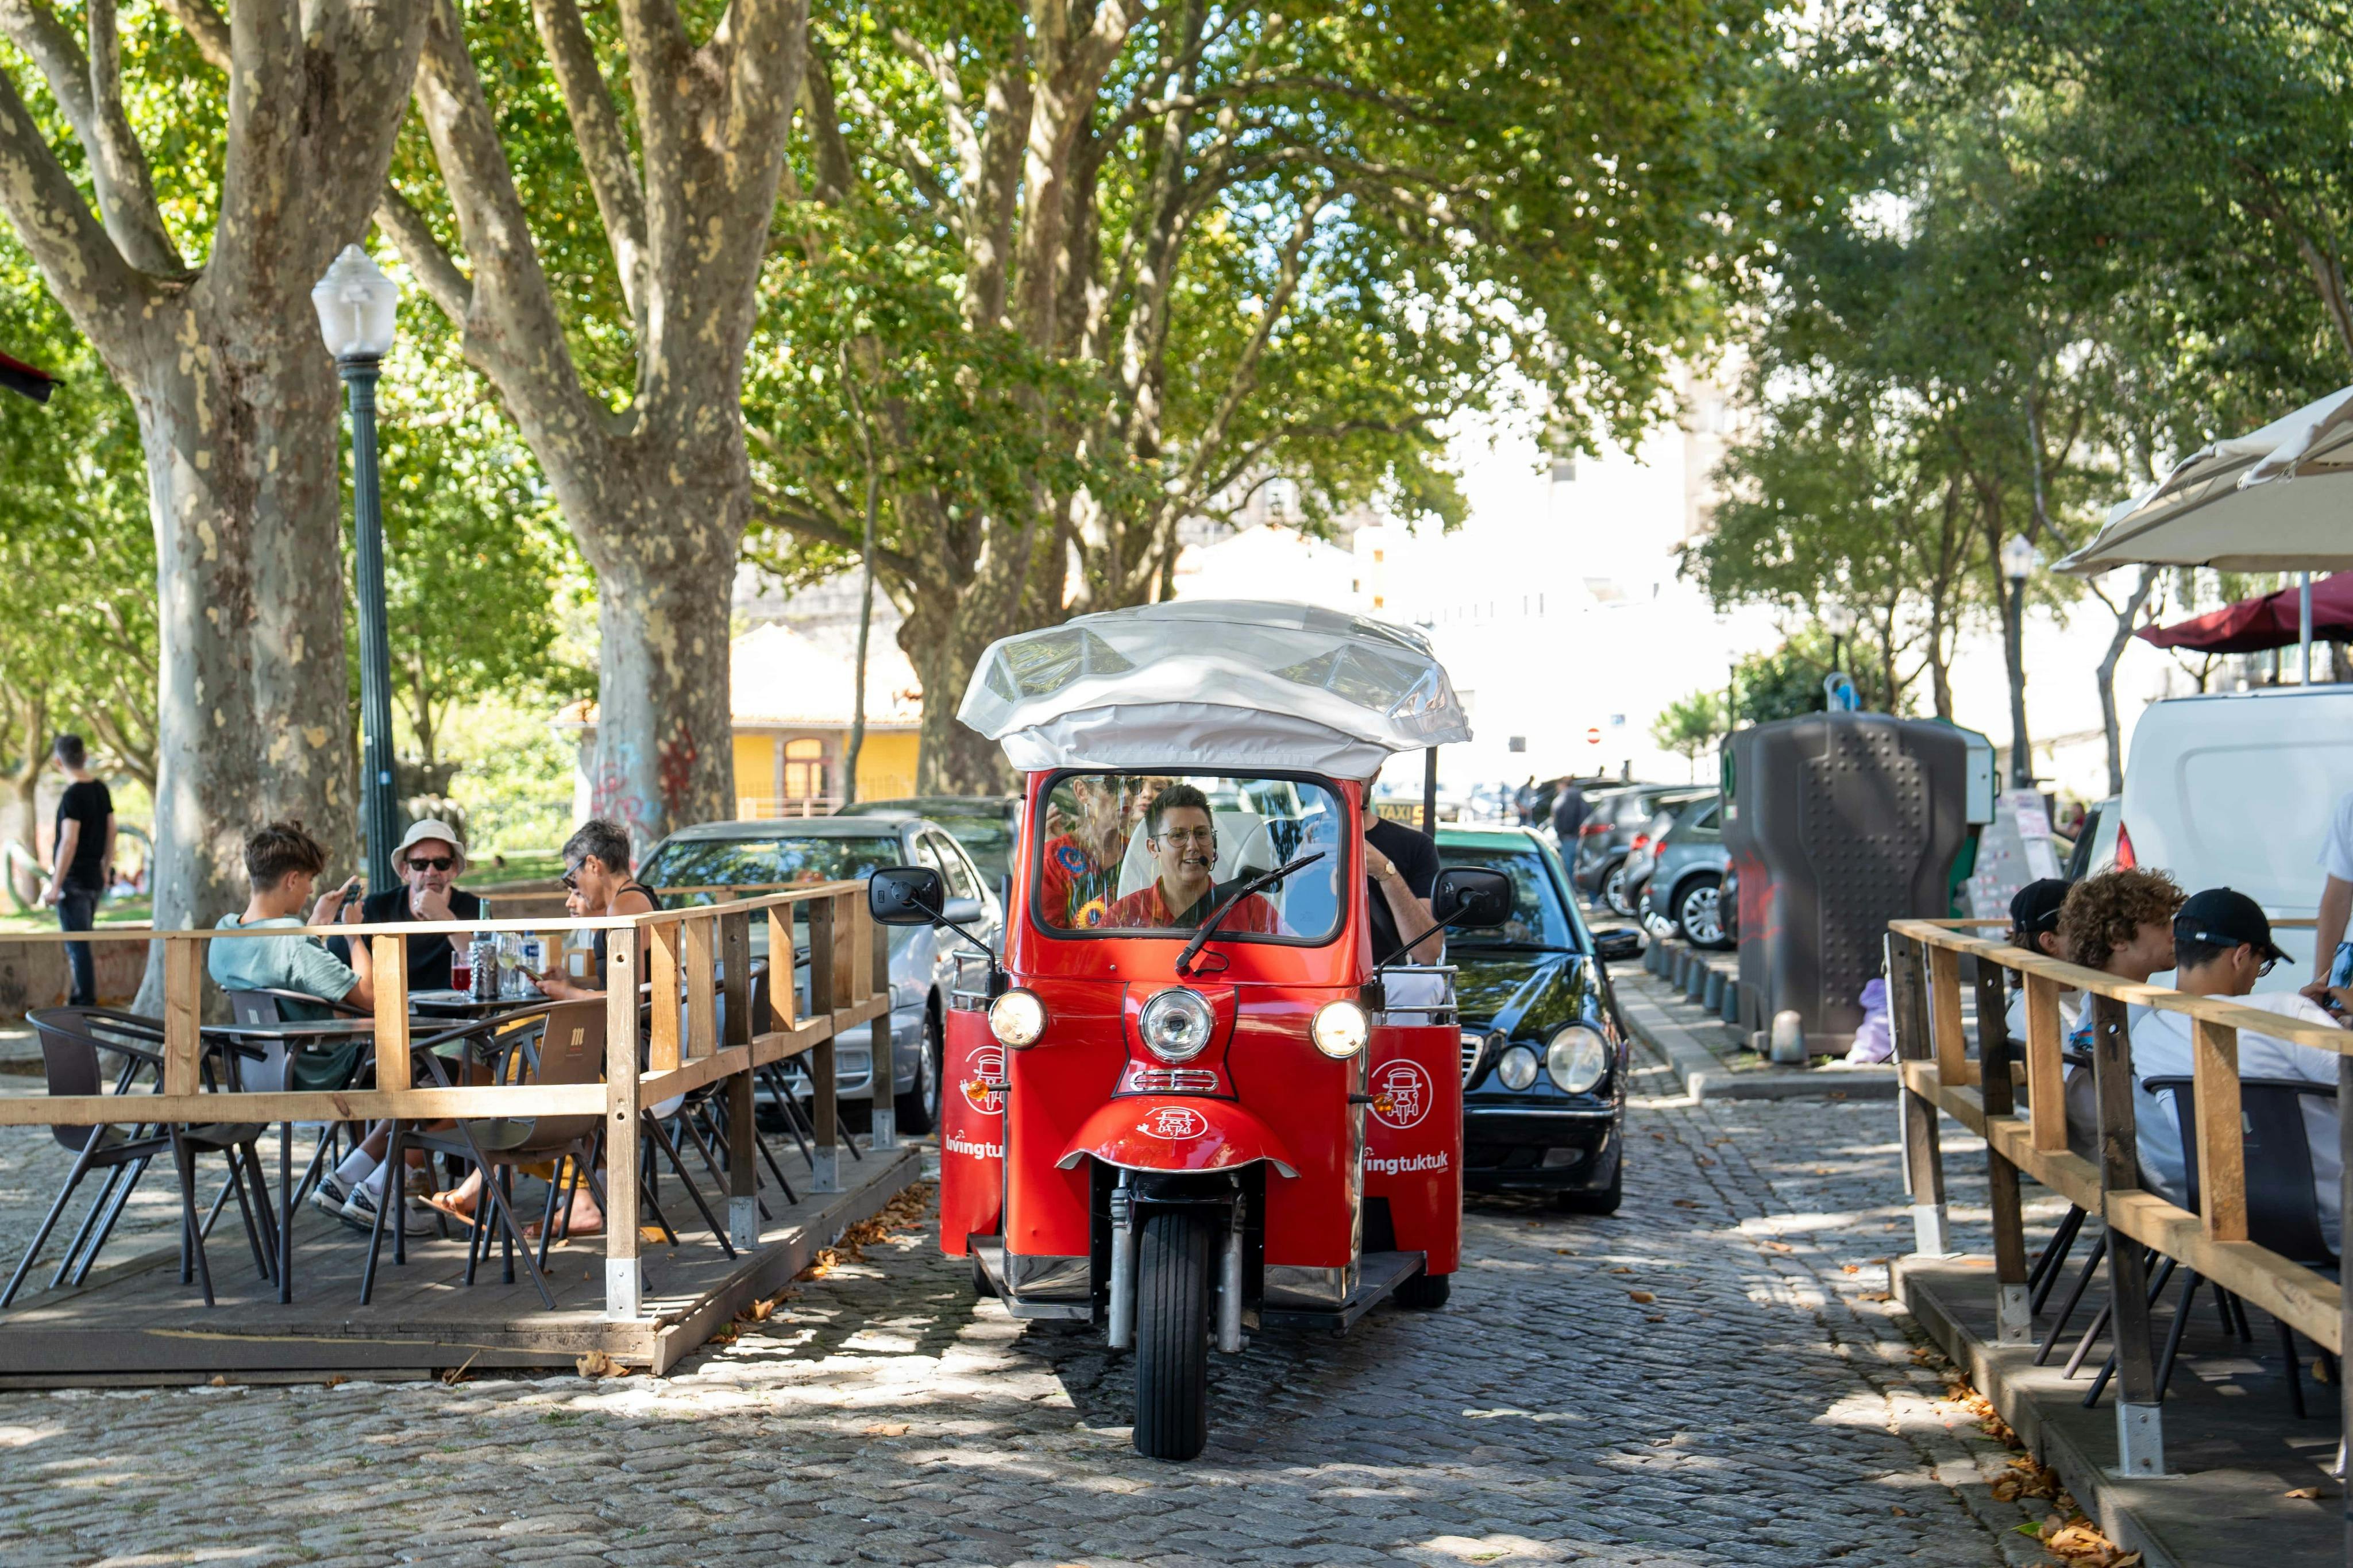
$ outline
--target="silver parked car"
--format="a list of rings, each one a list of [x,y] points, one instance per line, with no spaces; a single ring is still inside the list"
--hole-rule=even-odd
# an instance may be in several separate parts
[[[907,864],[938,869],[949,891],[945,913],[984,941],[993,942],[1003,915],[997,897],[965,850],[938,824],[912,813],[875,812],[853,816],[709,823],[681,829],[659,842],[638,865],[638,879],[662,894],[665,905],[712,901],[713,895],[696,889],[766,887],[865,879],[879,868]],[[938,1116],[944,1011],[955,975],[954,953],[966,944],[951,931],[923,927],[889,927],[894,1105],[898,1128],[912,1134],[932,1131]],[[836,1044],[839,1098],[869,1101],[873,1093],[871,1050],[859,1030]],[[766,954],[766,922],[753,922],[754,956]],[[806,1005],[807,986],[805,950],[796,989]]]

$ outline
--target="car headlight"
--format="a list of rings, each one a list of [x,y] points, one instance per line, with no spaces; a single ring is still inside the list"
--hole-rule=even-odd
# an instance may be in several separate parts
[[[1496,1066],[1496,1075],[1505,1088],[1515,1090],[1525,1089],[1532,1086],[1537,1075],[1539,1065],[1536,1054],[1530,1047],[1516,1044],[1504,1051]]]
[[[1180,1063],[1198,1056],[1209,1044],[1214,1020],[1209,1004],[1199,993],[1184,987],[1168,987],[1153,995],[1143,1007],[1138,1026],[1145,1044],[1162,1060]]]
[[[1040,998],[1028,990],[1016,988],[1006,992],[993,1002],[988,1012],[991,1033],[1000,1044],[1016,1049],[1031,1046],[1041,1037],[1047,1022],[1047,1011]]]
[[[1546,1068],[1553,1082],[1565,1092],[1576,1094],[1588,1092],[1604,1077],[1610,1062],[1607,1043],[1588,1026],[1570,1024],[1552,1036],[1546,1055]]]
[[[1359,1004],[1345,999],[1326,1003],[1314,1016],[1310,1030],[1314,1043],[1322,1053],[1337,1060],[1352,1057],[1364,1047],[1368,1038],[1370,1022]]]

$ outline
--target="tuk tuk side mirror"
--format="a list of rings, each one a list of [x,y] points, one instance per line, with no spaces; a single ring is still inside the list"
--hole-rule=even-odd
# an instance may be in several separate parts
[[[1643,951],[1641,934],[1630,928],[1612,928],[1593,932],[1595,955],[1605,962],[1638,959]]]
[[[944,882],[939,871],[928,867],[904,865],[876,869],[868,883],[870,914],[878,924],[898,926],[934,926],[944,920]]]
[[[1506,924],[1512,917],[1514,902],[1514,887],[1506,874],[1488,868],[1453,867],[1440,870],[1434,881],[1431,899],[1432,915],[1443,925],[1467,930],[1493,929]]]

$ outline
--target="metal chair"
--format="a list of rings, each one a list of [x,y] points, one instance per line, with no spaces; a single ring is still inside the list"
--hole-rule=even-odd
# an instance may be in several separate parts
[[[395,1122],[385,1161],[396,1172],[407,1143],[466,1163],[481,1171],[482,1182],[470,1234],[467,1283],[472,1283],[494,1220],[501,1233],[505,1280],[512,1283],[515,1248],[521,1247],[525,1268],[546,1306],[555,1307],[542,1269],[553,1226],[543,1218],[538,1258],[512,1212],[512,1173],[516,1165],[557,1161],[559,1180],[550,1184],[548,1215],[552,1218],[561,1187],[565,1206],[582,1181],[588,1182],[603,1207],[605,1197],[593,1172],[593,1146],[604,1121],[600,1111],[559,1116],[468,1118],[451,1131],[406,1133]],[[601,997],[554,1004],[545,1011],[528,1080],[544,1087],[601,1083],[606,1043],[605,1004]],[[372,1237],[361,1301],[369,1300],[387,1205],[382,1205]],[[561,1179],[567,1160],[571,1174],[568,1187]]]
[[[257,1267],[265,1281],[275,1278],[276,1234],[256,1144],[262,1128],[258,1124],[133,1122],[128,1134],[118,1126],[52,1126],[59,1144],[77,1152],[75,1164],[0,1299],[0,1308],[11,1303],[76,1190],[93,1169],[108,1174],[51,1281],[51,1287],[85,1279],[150,1161],[169,1152],[178,1181],[182,1206],[181,1282],[201,1281],[206,1306],[216,1304],[204,1240],[227,1197],[236,1197]],[[27,1016],[41,1039],[47,1090],[53,1097],[102,1094],[105,1054],[123,1058],[113,1077],[114,1092],[130,1098],[142,1077],[161,1087],[164,1032],[161,1021],[114,1008],[68,1007],[37,1010]],[[200,1220],[195,1196],[196,1156],[216,1152],[227,1156],[230,1180]]]

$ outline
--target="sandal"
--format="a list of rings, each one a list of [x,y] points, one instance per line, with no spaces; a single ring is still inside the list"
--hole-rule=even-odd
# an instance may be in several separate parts
[[[569,1240],[602,1237],[605,1227],[601,1214],[594,1223],[585,1223],[575,1220],[568,1229],[560,1229],[554,1240],[556,1246]],[[523,1234],[526,1240],[535,1244],[539,1239],[542,1227],[538,1220],[531,1220],[523,1226]]]
[[[427,1194],[422,1200],[427,1206],[439,1213],[470,1226],[475,1223],[475,1213],[471,1206],[461,1206],[462,1201],[455,1190]]]

